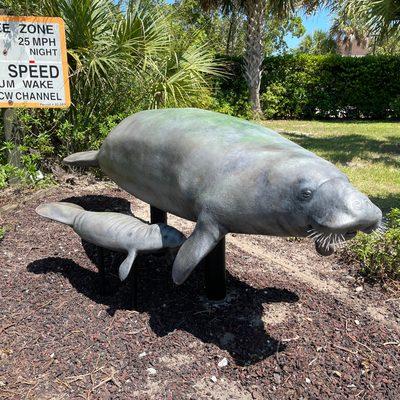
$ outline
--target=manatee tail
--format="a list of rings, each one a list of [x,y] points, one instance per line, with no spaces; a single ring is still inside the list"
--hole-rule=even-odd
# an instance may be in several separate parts
[[[71,226],[74,222],[76,216],[83,212],[85,210],[83,208],[75,204],[66,202],[54,202],[52,203],[48,203],[42,204],[35,209],[36,213],[43,217],[51,219]]]
[[[98,155],[99,151],[95,150],[96,151],[88,151],[75,153],[63,159],[63,163],[67,165],[83,167],[94,167],[99,166],[98,159]]]

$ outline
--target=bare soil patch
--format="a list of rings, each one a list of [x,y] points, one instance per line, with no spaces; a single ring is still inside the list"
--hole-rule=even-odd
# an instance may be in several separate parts
[[[0,224],[7,227],[6,236],[0,243],[0,399],[197,399],[400,399],[400,327],[399,295],[366,285],[353,274],[353,268],[342,263],[338,257],[323,258],[316,254],[310,242],[255,236],[229,235],[227,245],[227,268],[228,298],[224,304],[210,304],[205,297],[202,272],[199,268],[183,286],[175,287],[171,280],[171,259],[165,255],[141,256],[134,265],[138,280],[136,309],[131,309],[132,281],[120,286],[116,275],[121,255],[108,253],[108,290],[104,293],[98,273],[98,256],[94,247],[82,242],[68,227],[42,219],[34,213],[35,206],[45,201],[72,201],[94,210],[133,211],[139,218],[148,219],[148,206],[108,183],[74,179],[68,184],[38,192],[8,192],[0,196]],[[168,222],[189,234],[193,227],[191,223],[170,215]],[[227,366],[218,366],[225,357]]]

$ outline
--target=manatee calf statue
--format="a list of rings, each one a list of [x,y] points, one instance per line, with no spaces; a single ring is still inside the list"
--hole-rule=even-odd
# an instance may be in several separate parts
[[[217,244],[228,232],[280,236],[312,237],[315,241],[317,251],[325,255],[333,253],[335,244],[353,237],[357,231],[370,232],[378,228],[383,214],[367,197],[352,186],[347,177],[332,164],[288,140],[271,130],[247,121],[217,113],[196,109],[162,109],[139,112],[127,118],[112,130],[103,143],[100,150],[73,154],[64,160],[66,164],[80,166],[99,166],[106,175],[122,188],[142,200],[160,209],[198,223],[193,232],[179,250],[173,266],[173,280],[178,284],[183,283],[195,267]]]
[[[157,224],[149,225],[131,216],[113,212],[94,212],[86,211],[81,207],[72,203],[62,202],[41,204],[36,210],[39,215],[71,226],[80,237],[88,242],[110,250],[127,252],[128,256],[119,267],[119,276],[122,281],[127,277],[137,254],[139,253],[156,251],[165,248],[178,248],[186,239],[184,235],[173,227],[161,223]]]

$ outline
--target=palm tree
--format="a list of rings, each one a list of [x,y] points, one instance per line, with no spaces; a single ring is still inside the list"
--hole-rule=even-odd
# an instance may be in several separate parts
[[[332,38],[331,34],[322,30],[316,30],[313,34],[309,34],[304,37],[298,47],[297,51],[298,53],[315,54],[333,54],[337,52],[337,45],[336,41]]]
[[[365,20],[358,15],[351,13],[347,7],[342,7],[337,10],[337,13],[330,30],[331,35],[339,46],[343,46],[346,50],[350,50],[354,42],[356,42],[358,46],[365,48],[369,46],[369,34],[365,24]]]
[[[200,0],[202,6],[205,10],[216,9],[220,9],[227,13],[232,11],[236,11],[238,7],[245,13],[247,21],[246,40],[246,46],[244,58],[245,62],[245,76],[248,86],[250,103],[252,107],[253,113],[257,116],[262,114],[260,99],[260,89],[262,70],[261,68],[264,56],[263,45],[264,28],[268,6],[272,6],[281,13],[287,7],[291,8],[293,4],[293,0],[242,0],[235,2],[232,0]]]
[[[262,71],[262,65],[264,57],[263,41],[264,37],[264,31],[267,15],[276,16],[282,18],[286,17],[298,7],[303,7],[310,12],[316,9],[318,6],[338,3],[331,0],[241,0],[235,1],[231,0],[199,0],[205,10],[216,9],[220,9],[226,12],[230,12],[235,5],[239,5],[241,10],[246,16],[247,21],[246,42],[246,47],[244,56],[245,64],[245,77],[247,82],[249,93],[249,98],[254,115],[258,116],[262,115],[260,100],[260,90]]]
[[[110,0],[43,0],[39,2],[26,2],[26,0],[5,0],[11,9],[21,13],[28,11],[39,15],[60,16],[65,20],[68,58],[70,69],[70,78],[73,106],[71,110],[72,117],[84,114],[89,117],[100,110],[113,112],[112,109],[131,94],[127,91],[133,86],[140,87],[135,90],[140,93],[141,108],[192,105],[198,97],[208,90],[208,76],[219,74],[219,64],[215,62],[210,51],[206,48],[197,49],[187,46],[178,52],[174,48],[168,17],[158,12],[155,8],[150,9],[135,0],[125,1],[122,9],[118,1]],[[125,96],[121,99],[120,92],[124,92]]]
[[[400,28],[400,0],[345,0],[344,6],[348,9],[349,13],[365,17],[370,34],[377,36],[383,39],[393,34],[399,34]]]

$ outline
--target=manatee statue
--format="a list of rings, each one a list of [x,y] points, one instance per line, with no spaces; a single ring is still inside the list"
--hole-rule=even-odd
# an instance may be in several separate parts
[[[173,227],[161,223],[157,224],[149,225],[131,216],[113,212],[94,212],[86,211],[81,207],[72,203],[62,202],[55,202],[42,204],[36,208],[36,212],[42,216],[71,226],[76,233],[83,239],[91,243],[110,250],[127,252],[128,256],[119,267],[119,276],[121,280],[125,280],[130,271],[132,265],[138,253],[157,251],[164,248],[178,248],[186,239],[184,235]]]
[[[313,237],[317,251],[325,255],[333,253],[335,244],[353,237],[357,231],[371,232],[379,227],[383,214],[367,197],[352,186],[347,177],[332,164],[269,129],[247,121],[217,113],[198,109],[162,109],[139,112],[125,119],[109,133],[99,150],[74,154],[63,160],[66,164],[80,166],[99,166],[106,175],[122,188],[142,200],[162,210],[196,222],[196,228],[179,250],[173,266],[173,281],[178,284],[183,283],[195,267],[216,245],[228,232],[263,235]]]

